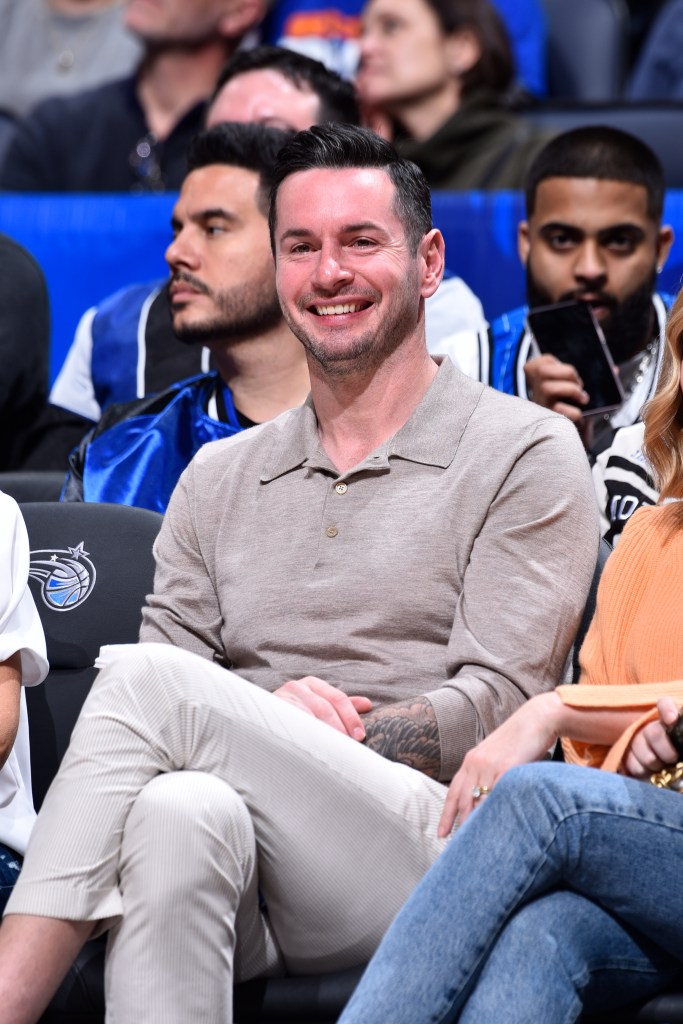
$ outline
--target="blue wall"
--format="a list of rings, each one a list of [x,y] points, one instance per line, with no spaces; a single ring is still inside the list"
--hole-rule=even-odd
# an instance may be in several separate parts
[[[46,272],[52,311],[52,377],[58,372],[82,312],[121,286],[166,275],[163,252],[170,239],[169,225],[174,196],[135,197],[121,196],[36,196],[0,194],[0,229],[27,247]],[[516,226],[524,211],[519,193],[442,193],[434,196],[434,222],[445,233],[448,268],[461,276],[479,296],[489,319],[523,302],[524,281],[516,250]],[[670,260],[660,278],[662,290],[677,291],[683,277],[683,191],[668,193],[664,218],[678,230]]]

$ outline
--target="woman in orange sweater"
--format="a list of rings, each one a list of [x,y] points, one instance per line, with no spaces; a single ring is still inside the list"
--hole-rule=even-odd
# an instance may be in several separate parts
[[[613,1009],[656,993],[683,974],[683,793],[660,787],[683,773],[683,742],[677,750],[668,734],[683,704],[683,342],[683,292],[673,306],[667,330],[667,352],[658,390],[646,413],[645,447],[660,486],[660,505],[636,512],[604,571],[598,594],[597,611],[581,651],[581,683],[535,697],[467,755],[448,792],[439,830],[445,836],[457,821],[466,822],[418,887],[387,934],[339,1024],[414,1024],[458,1021],[462,1024],[486,1022],[566,1024],[589,1012]],[[568,765],[539,763],[560,736]]]

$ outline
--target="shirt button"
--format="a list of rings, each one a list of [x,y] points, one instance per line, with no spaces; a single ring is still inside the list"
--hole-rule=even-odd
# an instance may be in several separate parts
[[[335,485],[335,491],[339,494],[345,494],[348,489],[348,484],[341,482]]]
[[[326,535],[330,538],[335,538],[338,534],[338,530],[335,526],[331,526],[326,529]]]

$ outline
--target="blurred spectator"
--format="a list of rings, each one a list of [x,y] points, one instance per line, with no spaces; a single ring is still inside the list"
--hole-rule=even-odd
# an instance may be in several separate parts
[[[127,0],[125,23],[144,43],[146,53],[135,75],[73,96],[43,101],[16,129],[0,172],[0,187],[10,191],[160,191],[179,188],[184,176],[186,146],[202,124],[205,100],[211,93],[222,66],[248,32],[262,21],[267,0],[160,0],[153,4],[145,0]]]
[[[253,122],[284,129],[303,130],[315,123],[338,122],[358,124],[360,119],[354,86],[317,60],[281,47],[261,46],[237,53],[225,66],[218,79],[206,118],[207,127],[226,121]]]
[[[0,360],[3,370],[0,380],[0,471],[17,469],[24,457],[28,434],[46,399],[49,375],[49,304],[44,276],[38,264],[26,250],[7,236],[0,234]]]
[[[627,522],[639,507],[657,504],[659,494],[651,469],[644,452],[644,423],[640,421],[632,425],[620,428],[615,434],[611,446],[599,454],[592,468],[593,480],[601,518],[601,533],[612,546],[616,545]]]
[[[28,718],[24,687],[40,684],[47,674],[46,645],[40,619],[28,586],[30,560],[29,543],[25,525],[16,501],[0,491],[0,914],[3,910],[18,875],[35,818],[31,786]]]
[[[683,0],[670,0],[659,13],[651,28],[640,53],[626,89],[627,98],[635,100],[666,100],[683,99]]]
[[[369,110],[369,124],[392,139],[401,154],[419,165],[433,189],[517,188],[521,186],[529,163],[546,139],[539,131],[505,108],[502,101],[514,78],[514,64],[503,22],[488,0],[402,0],[400,6],[393,0],[371,0],[364,9],[360,67],[357,82],[360,100]]]
[[[332,0],[328,3],[323,0],[277,0],[265,23],[264,36],[267,40],[310,55],[346,77],[353,77],[357,69],[358,59],[358,43],[361,27],[361,13],[366,0]],[[540,0],[493,0],[503,18],[511,41],[521,86],[534,94],[541,95],[546,92],[546,20]]]
[[[171,277],[167,292],[174,333],[190,347],[209,347],[218,371],[183,382],[151,399],[110,407],[97,428],[71,457],[72,472],[67,487],[67,500],[105,501],[142,506],[163,512],[180,475],[202,443],[232,435],[304,402],[309,390],[309,375],[304,349],[285,323],[275,288],[275,273],[267,222],[268,200],[277,153],[291,134],[258,125],[229,123],[215,127],[195,137],[188,153],[189,170],[172,213],[173,238],[165,254]]]
[[[595,456],[610,444],[617,428],[638,422],[644,403],[653,396],[664,350],[661,339],[671,296],[656,292],[657,274],[666,262],[673,239],[672,227],[662,224],[664,181],[661,165],[652,150],[636,137],[612,127],[592,126],[569,131],[554,138],[533,162],[526,185],[526,220],[519,225],[519,252],[526,269],[528,305],[504,314],[492,324],[491,384],[500,390],[528,398],[569,418],[578,425],[587,449]],[[525,319],[529,308],[574,301],[588,303],[602,329],[625,394],[617,411],[596,415],[582,413],[590,398],[574,365],[541,353]]]
[[[0,107],[18,116],[24,116],[37,102],[52,96],[72,94],[133,72],[142,54],[142,45],[123,25],[122,0],[4,0],[0,6]]]

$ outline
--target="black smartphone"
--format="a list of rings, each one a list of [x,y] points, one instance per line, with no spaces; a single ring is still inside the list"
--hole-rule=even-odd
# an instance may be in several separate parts
[[[681,712],[675,723],[667,730],[667,734],[672,744],[675,748],[678,754],[679,758],[683,759],[683,712]]]
[[[601,328],[588,304],[579,302],[564,302],[528,310],[526,325],[535,338],[541,352],[552,354],[562,361],[575,367],[589,396],[589,404],[580,407],[584,414],[593,415],[614,411],[622,405],[624,394],[616,367],[612,359]]]

